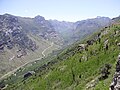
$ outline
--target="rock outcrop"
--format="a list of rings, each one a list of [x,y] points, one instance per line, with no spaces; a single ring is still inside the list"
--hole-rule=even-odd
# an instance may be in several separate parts
[[[36,49],[36,45],[35,42],[30,39],[29,38],[24,32],[21,25],[20,25],[17,17],[15,16],[14,16],[7,14],[3,14],[5,15],[0,15],[0,52],[4,51],[6,47],[7,49],[11,49],[15,47],[17,48],[18,55],[19,53],[21,54],[17,56],[27,55],[26,54],[27,52],[25,51],[30,50],[34,51]]]
[[[120,56],[119,54],[118,59],[116,66],[116,71],[114,75],[113,80],[110,86],[110,89],[108,90],[120,90]]]
[[[25,74],[24,75],[24,79],[25,79],[33,75],[34,74],[36,73],[33,71],[29,71]]]

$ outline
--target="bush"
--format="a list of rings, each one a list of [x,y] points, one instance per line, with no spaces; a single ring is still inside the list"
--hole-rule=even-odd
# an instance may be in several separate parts
[[[109,70],[111,69],[111,65],[109,64],[105,64],[101,69],[100,67],[100,71],[101,77],[100,75],[99,80],[103,80],[107,78],[108,78],[109,73],[110,74]]]
[[[0,89],[1,90],[1,88],[4,88],[5,86],[5,85],[4,81],[1,81],[0,84]]]

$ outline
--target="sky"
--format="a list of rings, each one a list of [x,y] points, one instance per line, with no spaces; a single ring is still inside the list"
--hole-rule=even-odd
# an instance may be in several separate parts
[[[73,22],[90,18],[94,18],[98,16],[102,16],[109,17],[111,18],[116,17],[120,15],[120,0],[0,0],[0,14],[8,13],[13,15],[25,17],[34,17],[38,15],[45,17],[45,19],[56,19],[62,21],[69,21]]]

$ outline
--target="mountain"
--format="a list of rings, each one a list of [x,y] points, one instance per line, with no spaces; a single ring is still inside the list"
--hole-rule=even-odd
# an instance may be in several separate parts
[[[112,82],[113,76],[116,70],[118,72],[119,70],[120,65],[119,64],[119,59],[117,62],[116,69],[115,71],[115,68],[116,60],[119,54],[120,50],[120,44],[119,46],[120,40],[120,22],[113,21],[115,22],[111,24],[111,25],[107,27],[101,28],[101,30],[88,37],[82,41],[78,42],[75,43],[65,49],[61,50],[57,53],[57,55],[52,56],[52,55],[42,60],[46,61],[45,62],[41,64],[42,63],[38,61],[37,63],[33,62],[31,67],[28,63],[28,65],[24,67],[19,69],[19,70],[9,77],[1,81],[0,87],[1,86],[2,86],[7,90],[26,90],[30,89],[41,90],[108,90],[111,82]],[[117,86],[119,86],[119,78],[117,78],[118,84],[117,82]]]
[[[110,18],[106,17],[98,17],[96,18],[90,19],[74,22],[70,22],[60,21],[62,22],[55,20],[49,20],[49,21],[53,26],[55,29],[55,31],[59,33],[62,38],[63,36],[64,42],[64,44],[68,44],[68,45],[73,43],[77,41],[77,40],[81,40],[86,37],[94,33],[95,32],[99,31],[99,29],[104,28],[102,27],[109,26],[112,22],[112,20]]]
[[[55,44],[62,45],[63,41],[63,40],[59,35],[56,31],[55,33],[54,27],[46,20],[45,19],[44,17],[37,15],[39,16],[37,16],[33,18],[28,18],[18,17],[19,22],[21,26],[22,26],[26,33],[31,33],[36,36],[40,37],[44,39],[55,43]]]
[[[106,26],[109,26],[112,22],[110,18],[106,17],[100,17],[98,16],[97,18],[84,20],[76,22],[77,26],[75,31],[74,34],[75,36],[73,37],[76,37],[78,39],[83,38],[83,37],[95,32],[102,28]]]
[[[110,25],[112,21],[110,18],[106,17],[99,17],[91,19],[90,19],[74,22],[59,21],[55,20],[45,20],[45,18],[39,15],[33,18],[25,17],[13,16],[16,17],[18,20],[19,25],[22,27],[24,33],[27,34],[31,34],[39,37],[54,43],[61,46],[66,46],[71,44],[75,42],[80,39],[82,40],[85,36],[86,38],[88,34],[89,35],[99,30],[100,28]],[[12,16],[14,15],[9,15],[11,16]],[[8,15],[10,14],[6,14]]]
[[[15,17],[17,20],[17,22],[22,29],[22,32],[26,34],[31,34],[39,37],[49,41],[53,42],[58,45],[62,46],[63,45],[65,46],[73,43],[74,42],[75,42],[80,39],[82,39],[82,38],[87,36],[88,35],[92,34],[94,32],[98,31],[100,28],[110,25],[112,21],[110,18],[106,17],[99,17],[91,19],[90,19],[74,22],[59,21],[55,20],[45,20],[45,18],[39,15],[33,18],[25,17],[14,16],[9,14],[5,14],[6,17],[6,15],[8,16]]]
[[[64,45],[68,45],[73,43],[73,41],[75,42],[77,40],[73,40],[72,40],[71,36],[72,38],[74,30],[76,26],[76,24],[75,26],[73,22],[60,21],[54,20],[49,20],[49,21],[54,27],[56,32],[62,37],[64,41]]]
[[[24,32],[23,34],[22,27],[19,25],[18,20],[16,17],[6,14],[3,16],[1,14],[0,19],[0,37],[1,35],[0,40],[0,47],[1,51],[4,51],[5,47],[7,47],[7,49],[11,49],[15,46],[17,47],[18,51],[18,52],[22,52],[26,53],[26,49],[34,51],[36,49],[37,49],[35,42],[28,38],[26,34]]]
[[[119,22],[120,20],[120,16],[113,18],[112,20],[116,22]]]
[[[31,33],[30,32],[31,29],[29,28],[35,27],[30,25],[32,24],[26,25],[29,23],[26,21],[30,19],[24,19],[26,24],[22,23],[21,24],[20,17],[15,16],[8,14],[3,14],[5,15],[0,15],[0,63],[0,77],[6,73],[27,63],[34,60],[39,59],[56,49],[60,47],[59,46],[55,44],[52,43],[52,41],[48,40],[43,39],[45,38],[39,37]],[[41,33],[42,31],[44,29],[41,29]],[[50,48],[50,49],[48,48],[49,46]],[[30,24],[30,21],[29,22]]]

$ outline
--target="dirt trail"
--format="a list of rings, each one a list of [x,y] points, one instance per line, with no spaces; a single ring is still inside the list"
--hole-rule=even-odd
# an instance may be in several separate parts
[[[47,56],[45,54],[45,53],[49,48],[53,47],[53,43],[54,45],[53,41],[50,46],[43,50],[42,53],[43,57]]]
[[[4,79],[6,77],[12,75],[10,74],[14,74],[14,72],[15,72],[20,68],[28,64],[29,63],[39,60],[41,60],[41,58],[44,58],[46,56],[45,53],[49,48],[53,47],[54,43],[52,41],[51,45],[43,50],[42,53],[43,56],[39,58],[32,60],[22,65],[11,71],[5,74],[1,77],[0,76],[0,80]]]

